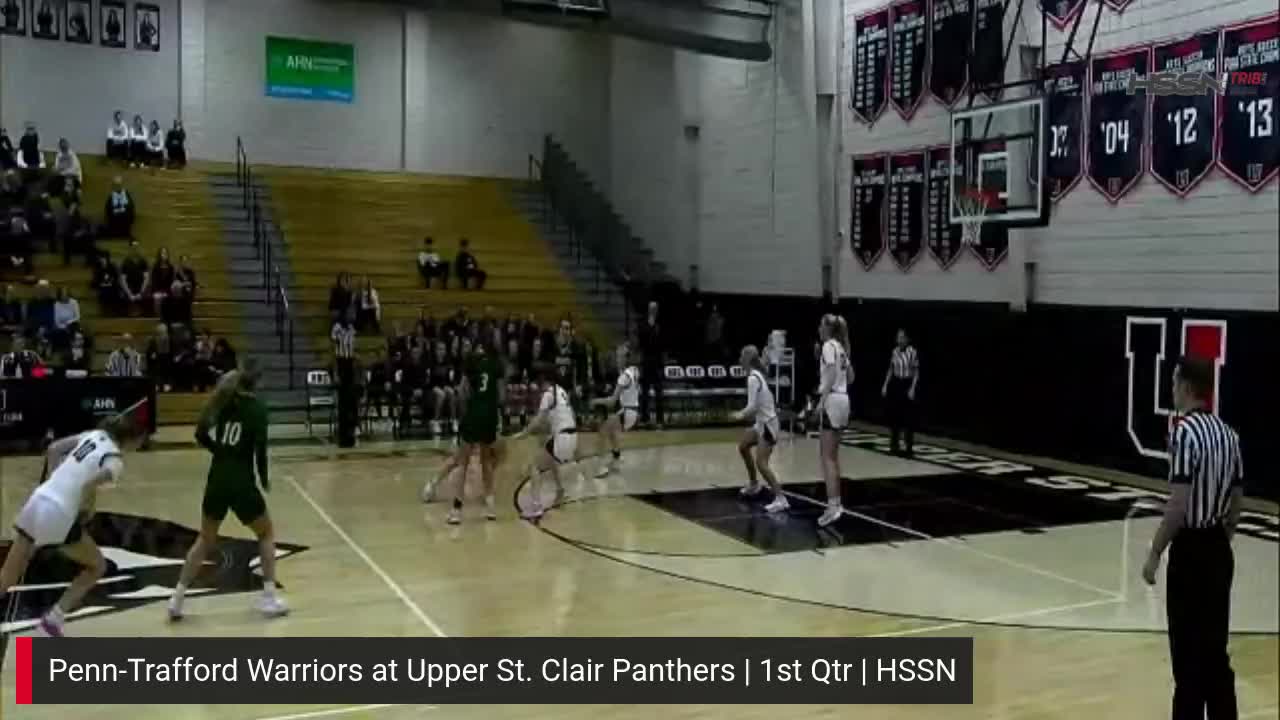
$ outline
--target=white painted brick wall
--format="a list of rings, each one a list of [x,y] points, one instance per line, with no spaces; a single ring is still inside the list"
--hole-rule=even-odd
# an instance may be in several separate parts
[[[120,109],[130,116],[141,113],[148,123],[154,119],[167,129],[178,114],[178,63],[180,40],[176,0],[153,0],[161,8],[159,53],[124,49],[101,47],[96,25],[93,32],[94,44],[88,45],[15,36],[0,36],[0,124],[7,128],[15,144],[25,122],[34,120],[39,126],[42,144],[52,151],[60,137],[66,137],[79,152],[104,153],[106,133],[114,110]],[[131,28],[134,16],[131,2],[128,17]]]
[[[1022,261],[1036,262],[1033,301],[1049,303],[1277,310],[1278,236],[1280,228],[1280,194],[1274,184],[1252,196],[1214,172],[1185,200],[1177,198],[1146,176],[1118,206],[1111,206],[1084,181],[1056,205],[1049,228],[1013,232],[1010,256],[995,272],[987,272],[967,254],[946,272],[927,254],[906,274],[884,257],[871,272],[863,271],[845,246],[841,253],[841,294],[847,296],[934,300],[1017,302],[1024,294]],[[1122,15],[1105,8],[1094,49],[1097,53],[1130,45],[1172,39],[1276,10],[1272,0],[1229,0],[1217,3],[1194,3],[1183,0],[1134,0]],[[890,107],[872,128],[856,123],[847,112],[854,16],[883,5],[881,1],[849,0],[846,4],[845,48],[842,53],[842,102],[846,110],[841,189],[841,223],[847,233],[849,218],[849,154],[900,150],[948,142],[947,112],[928,98],[910,123],[904,123]],[[1049,59],[1059,59],[1066,34],[1050,27]],[[1038,14],[1023,24],[1035,44],[1039,33]],[[1090,3],[1079,37],[1086,37],[1097,5]]]

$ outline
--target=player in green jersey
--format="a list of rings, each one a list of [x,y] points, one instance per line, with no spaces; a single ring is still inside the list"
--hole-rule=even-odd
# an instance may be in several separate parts
[[[256,363],[248,358],[239,369],[223,376],[197,422],[196,441],[211,452],[212,458],[202,504],[202,521],[199,536],[191,548],[168,606],[170,620],[182,619],[185,592],[203,565],[207,553],[216,547],[219,529],[229,510],[258,537],[261,566],[264,582],[263,593],[256,606],[266,617],[277,617],[287,614],[288,608],[276,591],[275,560],[276,554],[273,528],[262,492],[270,490],[267,460],[267,438],[268,414],[265,405],[254,394],[261,373]]]
[[[462,389],[465,400],[465,410],[460,426],[460,445],[458,451],[423,492],[424,498],[433,494],[434,485],[446,479],[457,469],[452,487],[452,506],[446,520],[451,524],[461,523],[467,470],[472,453],[478,453],[485,496],[486,519],[496,520],[495,487],[494,471],[497,463],[497,448],[500,412],[505,400],[505,374],[502,360],[490,343],[482,341],[465,360]]]

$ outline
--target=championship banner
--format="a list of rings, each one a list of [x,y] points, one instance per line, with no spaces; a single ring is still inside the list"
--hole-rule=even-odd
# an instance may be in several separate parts
[[[334,101],[349,103],[354,101],[355,54],[353,45],[347,44],[267,36],[266,41],[266,94],[271,97]]]
[[[1081,12],[1086,4],[1086,0],[1040,0],[1040,6],[1054,27],[1061,30],[1067,27]]]
[[[874,155],[853,158],[852,188],[851,250],[865,270],[870,270],[884,253],[885,243],[887,176],[887,157],[883,155]]]
[[[1144,47],[1095,57],[1091,62],[1089,104],[1088,109],[1087,170],[1089,182],[1114,205],[1136,185],[1146,168],[1145,149],[1148,97],[1145,89],[1139,88],[1130,93],[1130,79],[1147,77],[1150,65],[1150,48]]]
[[[920,152],[890,156],[887,238],[889,253],[900,270],[907,271],[918,259],[923,249],[925,184],[925,154]]]
[[[928,149],[928,169],[927,202],[928,218],[927,227],[929,252],[943,269],[949,269],[959,255],[962,244],[962,226],[950,222],[951,185],[953,176],[963,177],[964,173],[958,168],[953,169],[950,145]]]
[[[956,59],[968,57],[972,34],[972,0],[933,0],[930,4],[931,42],[928,85],[930,94],[944,107],[951,107],[960,99],[968,85],[968,63]]]
[[[336,704],[971,704],[973,694],[973,638],[121,638],[24,638],[15,642],[15,699],[17,704],[121,705]]]
[[[1151,132],[1150,171],[1157,181],[1179,196],[1185,197],[1209,172],[1213,165],[1218,131],[1217,113],[1218,103],[1216,96],[1206,93],[1192,95],[1153,93]],[[1153,73],[1176,73],[1199,72],[1218,78],[1219,31],[1213,30],[1180,41],[1153,46]]]
[[[991,101],[998,101],[1001,93],[997,86],[1004,84],[1003,56],[1005,43],[1003,23],[1004,19],[1004,0],[974,0],[976,5],[975,10],[973,51],[972,58],[973,76],[971,80]]]
[[[925,0],[910,0],[890,6],[891,30],[891,60],[889,100],[903,120],[910,120],[924,96],[924,76],[928,51]]]
[[[1050,197],[1053,202],[1057,202],[1079,182],[1083,174],[1084,93],[1087,77],[1087,64],[1083,61],[1073,61],[1046,68],[1045,90],[1047,94],[1048,150],[1045,172]]]
[[[1277,132],[1280,113],[1275,105],[1280,96],[1280,15],[1273,15],[1267,18],[1223,28],[1221,41],[1222,71],[1227,72],[1229,93],[1220,98],[1221,127],[1216,161],[1226,175],[1252,192],[1257,192],[1277,176],[1277,169],[1280,164],[1280,136]],[[1248,84],[1240,82],[1236,73],[1248,73]]]
[[[890,51],[889,30],[889,12],[887,7],[856,18],[853,57],[853,72],[851,104],[855,116],[864,123],[871,124],[877,120],[885,108],[888,82],[888,60]]]

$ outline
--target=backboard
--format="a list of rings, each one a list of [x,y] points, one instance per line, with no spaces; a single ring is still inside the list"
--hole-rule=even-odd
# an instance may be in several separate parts
[[[980,194],[988,199],[988,205],[982,219],[983,223],[1011,227],[1043,226],[1049,222],[1049,205],[1047,189],[1039,180],[1044,175],[1046,120],[1044,95],[1035,95],[1010,101],[956,110],[951,114],[951,161],[954,168],[949,206],[951,223],[958,224],[974,219],[970,204],[956,199]]]

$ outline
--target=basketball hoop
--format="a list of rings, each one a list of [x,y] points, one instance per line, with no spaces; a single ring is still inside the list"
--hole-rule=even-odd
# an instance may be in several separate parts
[[[961,245],[975,246],[979,243],[986,214],[992,202],[988,195],[994,195],[980,190],[966,190],[957,195],[954,201],[959,215],[959,220],[962,230]]]

